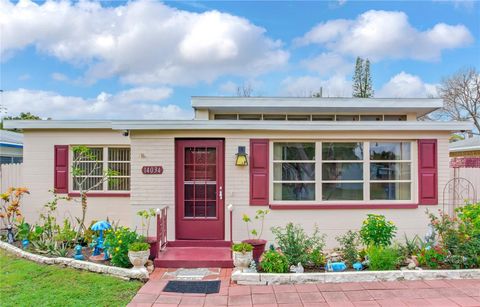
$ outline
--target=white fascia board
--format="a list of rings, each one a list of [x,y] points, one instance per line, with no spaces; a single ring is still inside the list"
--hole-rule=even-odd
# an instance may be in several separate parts
[[[286,112],[297,113],[310,113],[314,112],[321,113],[362,113],[369,112],[378,114],[401,113],[415,113],[419,116],[424,115],[443,107],[443,99],[419,98],[331,98],[291,97],[197,97],[193,96],[191,104],[194,109],[206,109],[216,112],[247,113],[261,113],[265,112],[270,113],[282,113]]]
[[[119,130],[236,130],[240,131],[251,130],[282,131],[365,131],[413,131],[417,130],[426,131],[454,131],[471,130],[473,127],[473,123],[465,122],[409,122],[405,121],[399,122],[333,122],[311,122],[279,121],[280,122],[266,121],[214,120],[179,120],[177,121],[116,121],[112,122],[112,128]]]
[[[108,120],[5,120],[3,123],[4,128],[9,129],[21,129],[25,130],[30,129],[112,129],[112,121]]]
[[[16,121],[5,121],[4,126],[8,129],[57,129],[61,130],[78,129],[83,129],[87,130],[96,129],[131,130],[234,130],[242,131],[251,130],[280,131],[286,131],[290,130],[299,131],[386,131],[413,131],[417,130],[426,131],[452,131],[473,130],[473,123],[467,122],[431,122],[427,121],[423,122],[395,121],[389,122],[367,121],[363,122],[359,121],[353,122],[344,121],[338,122],[315,122],[293,121],[266,121],[220,120],[132,120],[100,121],[36,120],[18,120]]]
[[[456,152],[471,151],[475,151],[480,150],[480,146],[466,146],[464,147],[450,148],[449,152]]]

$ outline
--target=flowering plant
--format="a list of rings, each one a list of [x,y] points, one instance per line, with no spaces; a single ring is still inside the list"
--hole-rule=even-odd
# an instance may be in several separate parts
[[[393,222],[386,220],[385,216],[381,215],[373,214],[368,214],[367,219],[363,221],[363,225],[360,231],[360,235],[363,241],[367,246],[371,245],[380,246],[390,246],[395,235],[397,228]]]
[[[29,194],[28,188],[23,187],[15,188],[10,186],[5,193],[0,194],[0,198],[2,199],[2,204],[0,208],[0,217],[5,225],[5,226],[12,225],[16,222],[21,222],[22,216],[20,209],[20,201],[24,194]]]
[[[106,234],[105,245],[107,247],[111,257],[111,263],[116,266],[130,268],[131,264],[128,258],[128,249],[129,245],[135,242],[142,241],[141,239],[135,231],[131,231],[128,227],[124,227],[122,226],[115,230],[107,230]]]

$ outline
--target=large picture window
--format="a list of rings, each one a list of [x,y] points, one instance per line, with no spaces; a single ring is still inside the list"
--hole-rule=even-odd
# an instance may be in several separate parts
[[[274,200],[298,200],[302,201],[311,200],[315,200],[315,143],[275,143],[273,151],[273,171],[274,193]]]
[[[81,169],[83,175],[79,176],[83,181],[84,188],[93,191],[130,191],[130,175],[131,171],[130,166],[130,148],[110,147],[89,147],[92,157],[82,160],[78,163],[77,167]],[[109,180],[101,183],[103,176],[108,169],[114,171],[115,175],[111,176]],[[77,191],[79,190],[76,180],[72,180],[72,190]],[[78,159],[77,153],[73,152],[73,158],[74,160]]]
[[[413,185],[412,169],[413,165],[412,142],[406,141],[320,141],[318,142],[273,142],[273,160],[271,166],[273,170],[273,192],[272,201],[277,202],[295,202],[300,201],[306,203],[332,203],[345,201],[360,202],[413,201],[412,189]]]

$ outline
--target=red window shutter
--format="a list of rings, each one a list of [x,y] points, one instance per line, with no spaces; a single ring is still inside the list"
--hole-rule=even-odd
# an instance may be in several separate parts
[[[260,206],[265,205],[269,205],[269,139],[250,139],[250,205],[256,205]]]
[[[437,155],[437,139],[423,139],[418,141],[418,154],[419,160],[418,162],[419,168],[419,205],[438,205],[438,178]]]
[[[68,153],[69,153],[68,149],[68,145],[55,145],[54,148],[54,190],[58,193],[68,193]]]

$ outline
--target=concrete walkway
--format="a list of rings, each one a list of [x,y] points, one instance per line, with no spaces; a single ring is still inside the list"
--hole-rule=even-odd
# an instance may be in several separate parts
[[[263,286],[241,286],[230,283],[231,269],[210,269],[206,271],[192,274],[203,274],[195,279],[210,280],[221,280],[220,292],[216,294],[184,294],[161,292],[168,280],[180,278],[188,279],[188,276],[182,276],[183,272],[176,269],[156,269],[151,278],[140,290],[128,306],[230,306],[333,306],[385,306],[389,307],[400,306],[480,306],[480,280],[440,280],[348,283]]]

